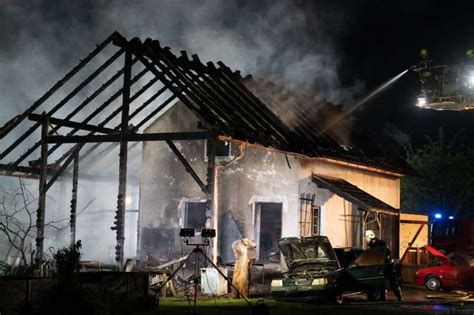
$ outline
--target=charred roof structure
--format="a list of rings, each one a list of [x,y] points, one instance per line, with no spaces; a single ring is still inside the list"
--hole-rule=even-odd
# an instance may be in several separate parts
[[[95,49],[24,112],[12,118],[0,130],[1,146],[3,150],[0,154],[0,175],[38,177],[40,185],[37,220],[36,259],[41,260],[43,249],[44,214],[46,206],[46,193],[58,178],[69,173],[77,190],[79,160],[94,154],[107,154],[107,150],[97,150],[103,143],[120,143],[119,184],[115,225],[111,228],[117,231],[116,261],[123,264],[124,223],[128,142],[145,141],[166,141],[187,169],[210,198],[214,163],[210,157],[206,184],[195,174],[173,145],[174,140],[214,139],[221,136],[310,157],[333,159],[365,167],[372,167],[398,174],[405,174],[413,172],[405,161],[376,141],[359,133],[353,137],[351,146],[344,146],[331,136],[320,132],[320,128],[300,114],[296,113],[300,121],[297,125],[288,126],[260,99],[247,88],[239,72],[234,72],[221,62],[203,64],[197,55],[188,56],[184,50],[178,57],[167,47],[162,47],[159,41],[147,39],[143,42],[137,38],[128,40],[116,32]],[[140,132],[178,99],[199,118],[201,132],[159,133],[145,134]],[[98,58],[108,48],[113,47],[115,51],[52,107],[44,110],[52,96],[58,95],[60,90],[94,59]],[[118,64],[120,68],[104,81],[99,82],[98,77]],[[71,231],[75,230],[75,198],[73,193],[71,205]],[[135,105],[142,96],[147,96],[141,104]],[[81,98],[75,106],[71,105],[73,99]],[[75,241],[73,232],[71,242]]]

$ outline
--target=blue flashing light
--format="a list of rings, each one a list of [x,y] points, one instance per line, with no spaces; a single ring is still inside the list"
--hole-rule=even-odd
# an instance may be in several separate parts
[[[454,216],[449,216],[448,218],[449,220],[453,220],[454,218]]]
[[[434,216],[435,219],[441,219],[442,218],[442,214],[440,213],[435,213]]]

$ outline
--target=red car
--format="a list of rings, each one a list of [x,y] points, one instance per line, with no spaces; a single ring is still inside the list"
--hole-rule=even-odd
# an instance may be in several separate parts
[[[472,278],[473,272],[473,267],[465,266],[461,266],[454,262],[453,260],[434,248],[426,244],[423,249],[425,249],[434,256],[435,266],[424,268],[417,271],[414,278],[416,284],[421,286],[425,285],[428,290],[437,291],[441,289],[446,290],[455,289],[453,288],[464,286],[468,280]]]

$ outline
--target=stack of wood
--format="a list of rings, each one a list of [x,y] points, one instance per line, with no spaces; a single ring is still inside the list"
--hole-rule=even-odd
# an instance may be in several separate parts
[[[256,256],[256,245],[254,241],[246,238],[241,240],[237,240],[232,243],[232,248],[234,253],[235,259],[235,264],[232,283],[235,288],[240,292],[237,292],[234,288],[233,293],[234,298],[239,298],[239,293],[246,297],[249,295],[249,291],[250,269],[255,260]]]

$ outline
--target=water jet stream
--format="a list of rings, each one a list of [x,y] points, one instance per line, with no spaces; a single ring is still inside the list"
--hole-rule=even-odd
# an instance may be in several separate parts
[[[361,100],[354,106],[327,124],[318,134],[318,136],[326,132],[327,131],[338,122],[345,117],[353,112],[358,108],[370,100],[378,94],[394,83],[407,73],[410,69],[406,69],[389,80],[385,82],[374,90]]]

